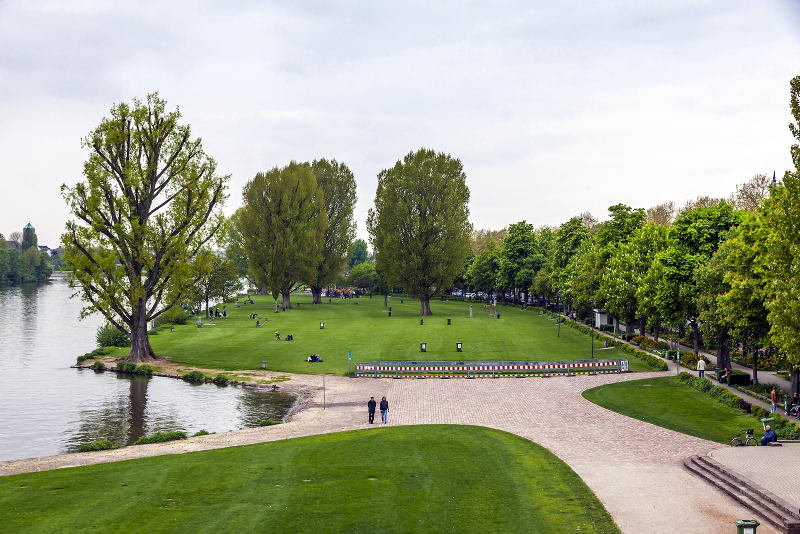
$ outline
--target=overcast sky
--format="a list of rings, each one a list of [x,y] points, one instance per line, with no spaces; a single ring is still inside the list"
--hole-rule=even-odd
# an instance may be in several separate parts
[[[699,195],[726,196],[755,173],[790,170],[789,81],[800,73],[800,10],[796,1],[532,2],[208,2],[0,1],[0,231],[6,235],[31,221],[42,245],[57,246],[68,214],[58,186],[79,182],[87,152],[79,143],[118,104],[157,90],[170,107],[177,106],[223,174],[233,175],[226,213],[241,205],[241,188],[255,173],[296,161],[332,157],[349,165],[358,183],[357,217],[360,237],[367,238],[364,219],[374,200],[377,174],[412,150],[427,147],[460,158],[471,193],[471,220],[476,228],[499,228],[524,219],[536,225],[557,225],[586,210],[605,220],[608,207],[619,202],[645,208],[671,199],[680,204]]]

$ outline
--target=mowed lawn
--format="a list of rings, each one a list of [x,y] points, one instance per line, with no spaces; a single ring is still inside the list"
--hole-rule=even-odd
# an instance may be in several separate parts
[[[5,533],[164,532],[216,533],[221,532],[466,532],[613,533],[620,532],[598,499],[569,467],[546,449],[516,435],[482,427],[443,425],[380,428],[309,437],[255,445],[0,477],[0,525]]]
[[[348,350],[352,352],[352,362],[389,361],[540,361],[586,359],[591,358],[591,337],[562,324],[559,338],[555,320],[531,310],[522,311],[517,307],[499,307],[500,319],[490,316],[482,304],[473,304],[473,318],[469,319],[469,303],[453,301],[431,301],[432,316],[423,318],[424,324],[420,325],[419,300],[396,297],[389,298],[392,316],[383,307],[383,298],[324,299],[321,305],[311,305],[311,295],[299,294],[292,297],[295,308],[289,311],[275,313],[272,297],[254,296],[255,305],[237,307],[227,302],[228,318],[216,318],[216,324],[198,328],[193,324],[175,327],[175,333],[163,328],[150,340],[155,352],[176,362],[211,369],[241,370],[261,368],[261,361],[267,361],[269,369],[297,373],[347,373]],[[616,358],[625,353],[616,348],[600,350],[602,344],[595,344],[595,358]],[[255,328],[256,320],[247,318],[252,312],[270,320],[261,328]],[[630,358],[632,370],[650,370],[634,358]],[[320,354],[323,363],[309,363],[305,360],[312,354]],[[276,330],[283,340],[290,333],[295,341],[275,341]],[[463,342],[463,353],[456,352],[456,342]],[[426,353],[420,352],[420,342],[427,342]]]
[[[584,391],[583,396],[588,400],[612,411],[665,428],[723,444],[730,444],[731,439],[742,429],[753,428],[756,436],[759,440],[764,434],[762,425],[758,419],[746,414],[742,410],[729,407],[683,383],[676,376],[631,381],[601,386]]]

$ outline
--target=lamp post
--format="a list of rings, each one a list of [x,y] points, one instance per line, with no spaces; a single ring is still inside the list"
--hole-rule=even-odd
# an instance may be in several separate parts
[[[557,317],[558,324],[557,333],[557,337],[560,337],[560,333],[561,315],[560,310],[558,310]],[[561,293],[559,293],[558,296],[558,303],[556,304],[563,306],[561,298]]]
[[[593,307],[592,312],[593,312],[592,317],[591,333],[592,343],[592,349],[591,358],[594,359],[594,328],[596,321],[596,311]]]

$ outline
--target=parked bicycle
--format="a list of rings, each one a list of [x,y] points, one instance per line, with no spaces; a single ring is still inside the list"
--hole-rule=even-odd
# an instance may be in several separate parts
[[[759,444],[758,440],[753,437],[754,429],[742,429],[731,441],[731,446],[758,446]],[[741,437],[742,433],[745,433],[745,439],[743,442]]]

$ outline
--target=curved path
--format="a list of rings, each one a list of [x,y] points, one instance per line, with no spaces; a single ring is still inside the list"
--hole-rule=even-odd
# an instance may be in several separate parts
[[[674,432],[606,410],[584,399],[580,393],[586,389],[610,383],[666,375],[660,372],[616,375],[515,379],[452,379],[404,380],[327,377],[325,395],[328,405],[323,411],[322,376],[295,375],[285,385],[312,392],[302,408],[287,424],[194,438],[184,441],[132,447],[117,450],[65,455],[0,463],[1,475],[216,448],[367,427],[366,402],[370,396],[386,396],[390,405],[389,424],[472,424],[496,428],[523,436],[551,450],[575,470],[600,499],[624,533],[686,532],[702,534],[733,531],[735,520],[751,517],[747,511],[682,468],[681,461],[691,455],[704,455],[719,444]],[[759,534],[775,532],[766,524],[759,527]]]

